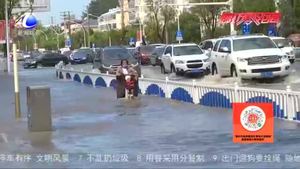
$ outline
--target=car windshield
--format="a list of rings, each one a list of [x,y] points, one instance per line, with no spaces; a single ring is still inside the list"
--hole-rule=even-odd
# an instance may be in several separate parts
[[[85,51],[77,51],[73,53],[73,57],[87,57],[87,54],[89,54]]]
[[[158,55],[162,55],[164,51],[165,48],[161,47],[158,47],[152,52]]]
[[[152,53],[153,51],[154,49],[155,51],[155,46],[144,46],[146,47],[141,47],[141,50],[140,48],[141,53]]]
[[[292,47],[292,42],[287,39],[274,39],[272,40],[276,43],[277,47],[280,43],[281,44],[285,47]]]
[[[194,46],[182,46],[174,47],[174,56],[192,55],[196,55],[203,54],[202,50],[196,45],[192,45]]]
[[[251,38],[241,39],[233,40],[233,50],[236,51],[240,51],[256,49],[262,49],[277,48],[277,46],[273,43],[271,39],[266,37],[267,38]]]
[[[127,59],[130,63],[135,64],[137,62],[134,58],[128,51],[127,49],[107,49],[103,51],[103,61],[104,63],[109,65],[116,64],[120,64],[120,61],[123,59]]]

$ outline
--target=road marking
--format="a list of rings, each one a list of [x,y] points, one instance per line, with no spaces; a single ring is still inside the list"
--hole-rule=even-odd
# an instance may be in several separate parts
[[[1,139],[5,142],[3,143],[8,143],[7,135],[4,133],[0,133]]]

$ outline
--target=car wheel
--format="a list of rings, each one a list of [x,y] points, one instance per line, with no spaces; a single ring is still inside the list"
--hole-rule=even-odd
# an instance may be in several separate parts
[[[162,74],[166,74],[165,68],[163,64],[161,64],[161,72]]]
[[[215,63],[213,63],[212,66],[212,71],[211,72],[213,76],[218,74],[218,72],[217,67]]]
[[[290,63],[292,64],[296,61],[294,59],[290,59]]]
[[[171,68],[171,73],[176,73],[177,75],[175,67],[172,63]]]
[[[232,65],[231,68],[231,77],[238,77],[237,71],[235,65]]]

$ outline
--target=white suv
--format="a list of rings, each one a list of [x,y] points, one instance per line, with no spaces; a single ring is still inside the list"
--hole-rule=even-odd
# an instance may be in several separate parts
[[[232,36],[221,38],[217,41],[213,49],[211,54],[212,64],[212,75],[219,74],[222,76],[232,76],[239,77],[243,79],[262,78],[272,78],[280,76],[284,76],[289,75],[290,63],[286,54],[279,49],[276,45],[269,37],[262,35],[251,35],[247,36]]]
[[[178,75],[187,73],[191,73],[206,74],[210,72],[210,61],[209,57],[205,54],[204,53],[197,44],[173,44],[166,47],[162,57],[161,70],[162,73],[168,73],[166,72],[175,73]]]
[[[277,46],[281,48],[281,49],[288,57],[291,63],[294,63],[295,59],[295,55],[294,51],[293,42],[290,40],[283,37],[270,37],[277,45]]]

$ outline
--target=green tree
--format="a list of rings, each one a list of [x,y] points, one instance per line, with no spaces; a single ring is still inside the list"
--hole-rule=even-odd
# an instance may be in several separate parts
[[[185,12],[180,15],[180,25],[181,29],[183,32],[183,42],[200,42],[201,38],[200,31],[200,24],[199,17],[196,15],[192,13]],[[175,34],[172,35],[175,36]]]
[[[89,13],[94,15],[99,16],[109,11],[109,9],[117,7],[119,5],[118,0],[92,0],[88,6],[88,11]],[[85,17],[86,15],[84,12],[83,16]]]
[[[285,36],[285,37],[293,33],[297,33],[299,31],[300,27],[300,2],[298,1],[286,0],[282,0],[279,2],[279,6],[280,12],[282,15],[280,27],[279,31],[281,35],[281,36]]]
[[[216,32],[219,15],[220,15],[222,10],[224,10],[225,6],[207,5],[205,6],[200,6],[192,7],[192,12],[200,17],[202,21],[205,26],[206,30],[206,36],[209,38],[215,38],[216,36]],[[226,0],[195,0],[192,2],[224,2],[228,0]]]
[[[164,43],[168,43],[169,39],[168,38],[168,29],[171,23],[174,22],[176,12],[174,8],[165,4],[165,1],[152,0],[148,0],[146,1],[149,6],[148,5],[148,9],[150,12],[150,18],[147,24],[152,30],[153,31],[147,32],[147,37],[155,35],[157,37],[152,39],[158,39],[160,42]]]

